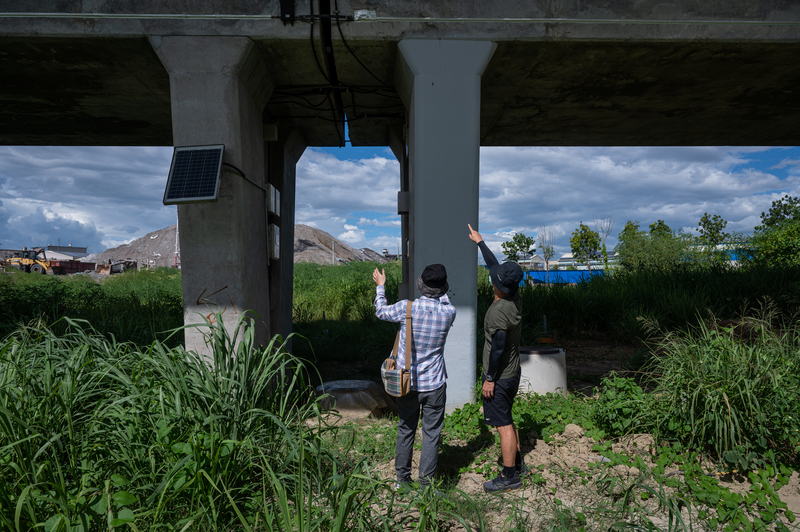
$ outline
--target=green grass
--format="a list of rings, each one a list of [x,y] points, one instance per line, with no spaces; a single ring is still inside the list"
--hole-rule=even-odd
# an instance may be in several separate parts
[[[182,332],[167,339],[167,332],[183,325],[183,313],[180,271],[164,268],[109,276],[101,284],[86,276],[51,276],[28,274],[18,272],[0,273],[0,337],[4,337],[22,324],[41,321],[54,326],[56,332],[64,332],[64,322],[57,322],[60,318],[67,317],[88,322],[96,330],[110,337],[146,346],[156,339],[165,340],[173,347],[183,342]]]

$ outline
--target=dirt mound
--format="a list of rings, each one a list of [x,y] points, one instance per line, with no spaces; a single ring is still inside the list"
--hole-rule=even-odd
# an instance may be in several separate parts
[[[388,260],[378,253],[368,248],[356,249],[337,239],[322,230],[300,224],[295,226],[294,247],[294,262],[313,262],[319,264],[331,264],[335,255],[335,263],[358,261],[372,261],[384,263]],[[177,224],[168,227],[148,234],[127,244],[108,249],[101,253],[88,255],[83,261],[102,263],[108,260],[136,260],[140,264],[148,264],[152,266],[173,266],[175,262]]]
[[[294,238],[294,262],[311,262],[319,264],[327,264],[358,261],[373,261],[381,263],[387,262],[386,258],[369,248],[356,249],[336,239],[326,232],[319,229],[298,223],[295,227]]]
[[[135,260],[140,264],[147,264],[154,267],[159,266],[175,266],[176,239],[177,225],[172,226],[149,233],[142,237],[117,247],[108,249],[98,254],[92,254],[86,257],[83,261],[102,263],[110,259],[115,261],[120,260]]]

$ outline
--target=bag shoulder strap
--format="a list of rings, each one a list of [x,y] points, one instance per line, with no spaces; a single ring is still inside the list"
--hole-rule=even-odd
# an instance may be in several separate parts
[[[406,338],[405,361],[405,371],[410,371],[411,347],[411,339],[413,338],[412,321],[412,301],[408,299],[405,318],[406,322]],[[398,339],[399,342],[399,336]]]
[[[400,330],[398,330],[395,340],[392,352],[390,358],[396,359],[399,347],[400,334]]]

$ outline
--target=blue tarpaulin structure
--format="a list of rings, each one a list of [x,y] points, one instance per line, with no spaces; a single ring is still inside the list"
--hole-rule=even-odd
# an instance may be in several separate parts
[[[600,276],[604,275],[604,270],[560,270],[554,271],[550,270],[550,284],[573,283],[578,283],[585,280],[589,280],[591,276]],[[521,286],[525,283],[531,281],[535,284],[547,283],[547,271],[525,271],[523,280]]]

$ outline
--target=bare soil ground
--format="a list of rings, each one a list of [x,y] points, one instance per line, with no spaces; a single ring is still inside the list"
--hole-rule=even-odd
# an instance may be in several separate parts
[[[482,484],[491,479],[475,472],[457,473],[460,463],[452,464],[440,459],[439,470],[452,494],[452,489],[461,490],[477,502],[487,531],[522,530],[536,531],[549,529],[559,508],[562,515],[575,515],[579,512],[586,517],[586,530],[606,530],[624,517],[617,511],[612,511],[612,506],[619,502],[629,488],[637,483],[659,489],[647,470],[606,463],[598,453],[592,451],[593,442],[578,425],[568,425],[562,434],[556,435],[555,441],[547,443],[534,432],[523,435],[523,452],[526,464],[533,469],[541,472],[544,483],[525,482],[524,488],[500,495],[486,494]],[[635,514],[646,518],[662,529],[668,529],[668,510],[660,506],[657,498],[642,500],[643,488],[634,488],[635,500],[632,506],[634,510],[625,520],[631,520]],[[636,434],[613,443],[613,451],[624,454],[641,456],[648,467],[654,467],[651,452],[655,441],[649,434]],[[787,484],[778,491],[780,498],[794,514],[800,512],[800,476],[796,470]],[[720,484],[735,492],[744,493],[750,489],[750,481],[744,476],[720,477]],[[375,464],[374,472],[389,483],[395,480],[394,458]],[[690,513],[684,508],[681,514],[687,524],[691,518],[695,530],[717,530],[708,527],[706,520],[698,520],[697,513],[701,508],[693,507]],[[390,419],[374,420],[364,419],[354,423],[393,423]],[[680,477],[681,471],[676,467],[666,469],[666,475]],[[416,474],[420,451],[414,453],[412,474]],[[467,442],[450,442],[450,446],[463,446],[466,454],[470,453]],[[409,530],[415,525],[414,515],[409,515]],[[465,530],[459,525],[451,523],[449,530]],[[665,487],[665,495],[671,495],[675,491]],[[422,434],[417,433],[417,443],[421,442]],[[448,456],[459,456],[451,452]]]
[[[625,466],[608,464],[598,453],[592,451],[593,441],[576,425],[568,425],[563,434],[557,435],[555,441],[547,443],[536,433],[521,434],[523,453],[527,465],[540,471],[545,483],[526,482],[524,488],[499,496],[484,493],[483,483],[491,479],[474,472],[459,473],[459,469],[470,464],[476,453],[476,447],[467,442],[449,442],[445,459],[440,459],[439,470],[447,485],[462,491],[478,502],[488,531],[496,531],[516,529],[545,530],[556,523],[552,520],[561,508],[561,515],[574,515],[579,512],[587,517],[587,530],[606,530],[620,519],[620,513],[610,510],[621,498],[626,489],[637,482],[658,487],[648,472]],[[571,393],[590,395],[601,380],[612,371],[624,371],[636,357],[638,348],[601,339],[569,339],[558,342],[567,354],[568,388]],[[379,381],[379,367],[382,357],[374,363],[344,364],[319,364],[324,380],[330,380],[325,373],[347,375],[351,378],[365,378]],[[640,455],[649,467],[654,465],[651,456],[653,437],[641,433],[613,443],[612,451],[632,455]],[[636,511],[663,529],[668,528],[668,511],[659,507],[657,499],[642,500],[640,488],[635,505]],[[787,484],[778,491],[780,497],[796,515],[800,515],[800,475],[795,471]],[[720,483],[735,492],[744,493],[750,489],[750,481],[742,475],[719,478]],[[390,482],[395,480],[394,459],[375,464],[376,474]],[[697,508],[693,508],[692,520],[696,530],[711,530],[705,523],[697,520]],[[352,421],[357,424],[395,423],[388,419],[365,419]],[[416,524],[413,512],[407,516],[410,530]],[[681,471],[674,467],[665,474],[679,476]],[[450,523],[450,530],[463,530],[462,526]],[[417,467],[420,452],[416,450],[413,468]],[[682,517],[687,520],[691,517],[684,508]],[[422,435],[417,433],[417,444],[421,443]]]

